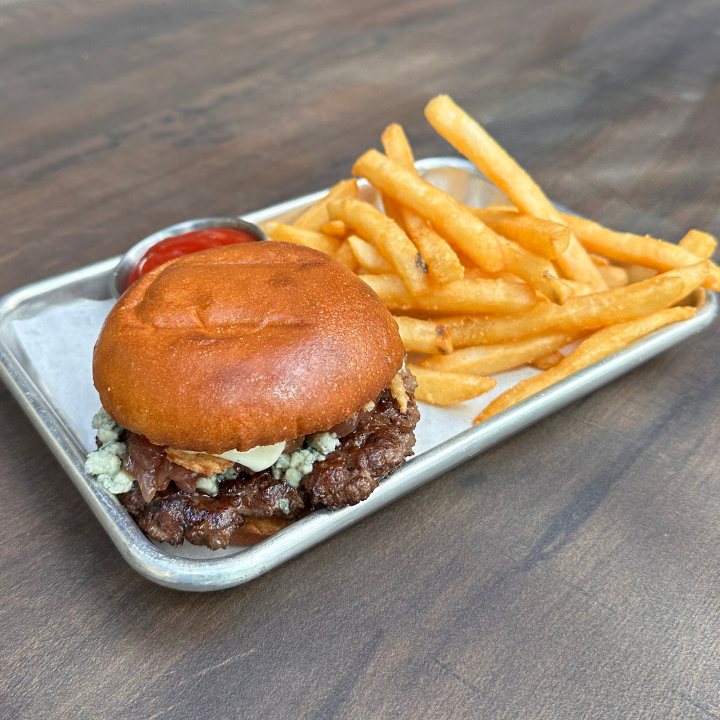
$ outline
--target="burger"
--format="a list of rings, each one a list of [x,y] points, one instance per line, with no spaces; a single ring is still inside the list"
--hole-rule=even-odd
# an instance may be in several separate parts
[[[375,293],[349,270],[327,255],[299,245],[271,241],[225,246],[182,257],[152,270],[128,289],[107,317],[94,349],[93,377],[103,408],[93,419],[98,449],[87,457],[86,471],[118,498],[148,537],[177,546],[185,541],[214,549],[260,541],[319,507],[338,509],[365,500],[382,479],[411,456],[419,413],[414,399],[415,379],[403,369],[405,352],[394,320]]]

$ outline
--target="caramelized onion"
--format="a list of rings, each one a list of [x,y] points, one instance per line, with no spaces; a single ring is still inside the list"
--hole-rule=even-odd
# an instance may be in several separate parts
[[[196,485],[198,478],[198,474],[180,466],[170,463],[173,467],[171,475],[172,476],[172,480],[181,491],[192,494],[196,491]]]
[[[169,461],[163,448],[152,443],[146,437],[129,432],[127,440],[127,449],[123,464],[124,469],[136,479],[140,488],[144,500],[149,503],[158,491],[165,490],[171,481],[182,491],[194,494],[198,475],[184,468]]]
[[[343,438],[355,431],[359,422],[359,415],[355,415],[331,428],[329,432],[336,434],[338,438]]]
[[[304,442],[305,436],[299,436],[293,440],[287,441],[284,449],[282,454],[289,454],[297,450],[302,446]]]
[[[161,448],[152,444],[144,437],[130,432],[127,441],[127,449],[123,463],[124,469],[136,479],[140,488],[143,497],[146,502],[150,502],[156,493],[155,478],[156,473],[165,459],[165,453]]]

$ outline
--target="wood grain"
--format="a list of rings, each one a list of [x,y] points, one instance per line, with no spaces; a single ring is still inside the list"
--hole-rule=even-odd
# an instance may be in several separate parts
[[[0,392],[2,522],[0,526],[0,716],[10,718],[641,718],[720,718],[720,587],[719,460],[720,336],[713,328],[247,586],[209,595],[184,595],[148,583],[127,566],[4,388]],[[433,94],[447,92],[474,114],[541,181],[549,196],[615,227],[677,240],[690,226],[720,233],[720,5],[712,0],[547,0],[250,1],[136,0],[96,3],[86,0],[0,2],[0,292],[116,254],[154,229],[191,217],[248,211],[329,185],[341,178],[391,121],[403,123],[419,157],[453,153],[422,119],[422,107]]]

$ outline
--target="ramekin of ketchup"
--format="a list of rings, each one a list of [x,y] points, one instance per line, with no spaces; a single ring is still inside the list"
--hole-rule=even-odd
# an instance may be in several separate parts
[[[244,231],[233,228],[211,228],[213,229],[198,230],[162,240],[148,250],[128,275],[127,282],[127,288],[141,277],[162,264],[171,260],[193,253],[221,246],[256,241],[255,237]]]
[[[111,288],[115,297],[119,298],[124,291],[144,275],[162,264],[185,255],[221,246],[254,241],[267,240],[262,229],[252,223],[235,218],[206,218],[177,224],[153,234],[138,243],[125,254],[113,273]]]

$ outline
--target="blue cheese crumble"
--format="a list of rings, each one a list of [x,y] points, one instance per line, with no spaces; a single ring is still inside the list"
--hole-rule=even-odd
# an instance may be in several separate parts
[[[341,444],[336,434],[328,432],[322,432],[311,435],[306,438],[307,447],[302,447],[292,453],[281,455],[271,469],[273,478],[277,480],[281,479],[293,488],[297,488],[302,478],[310,473],[315,462],[322,461]]]
[[[97,437],[102,445],[108,444],[117,441],[123,429],[122,427],[118,425],[103,407],[92,419],[92,428],[97,430]]]
[[[98,450],[90,453],[86,459],[85,468],[86,473],[96,477],[98,482],[109,492],[116,494],[127,492],[131,489],[134,478],[122,468],[122,460],[125,455],[127,448],[125,443],[119,441],[123,428],[116,423],[106,410],[102,409],[93,417],[92,427],[97,430],[97,437],[102,446]]]
[[[196,489],[201,491],[210,496],[216,496],[219,491],[219,483],[228,480],[232,480],[238,477],[238,472],[232,467],[221,473],[217,473],[209,477],[200,477],[196,483]]]

